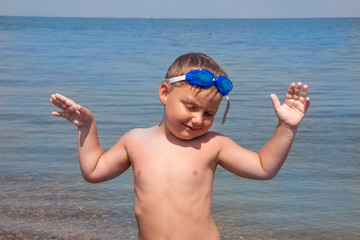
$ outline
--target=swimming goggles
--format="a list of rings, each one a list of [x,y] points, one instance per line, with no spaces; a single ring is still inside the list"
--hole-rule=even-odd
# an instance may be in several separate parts
[[[197,85],[195,86],[209,87],[213,85],[215,85],[220,93],[224,95],[227,100],[227,105],[222,121],[222,125],[226,121],[226,117],[230,107],[230,102],[228,97],[228,93],[233,89],[233,85],[232,83],[227,77],[223,76],[215,77],[209,70],[205,69],[197,69],[190,72],[189,72],[185,75],[165,79],[166,82],[171,83],[172,83],[185,80],[190,84]]]

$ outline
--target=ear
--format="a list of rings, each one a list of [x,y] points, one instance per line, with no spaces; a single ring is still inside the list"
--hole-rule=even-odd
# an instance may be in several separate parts
[[[170,85],[168,83],[164,82],[160,85],[159,92],[159,98],[161,102],[161,103],[165,105],[167,102],[168,97],[170,90]]]

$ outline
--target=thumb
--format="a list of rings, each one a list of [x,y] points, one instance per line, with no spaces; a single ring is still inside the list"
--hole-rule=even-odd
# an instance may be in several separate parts
[[[77,108],[78,113],[83,116],[92,116],[92,112],[88,109],[80,105],[78,105]]]
[[[272,102],[275,112],[280,106],[281,108],[281,104],[276,94],[272,94],[270,95]]]
[[[90,111],[86,108],[78,104],[77,107],[77,111],[78,109],[79,113],[84,114],[88,114],[89,112]]]
[[[78,104],[77,106],[77,110],[80,112],[83,112],[84,111],[84,107],[82,107],[82,106]]]

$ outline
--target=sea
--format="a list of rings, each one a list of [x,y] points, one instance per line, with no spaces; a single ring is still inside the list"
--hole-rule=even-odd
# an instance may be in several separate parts
[[[268,19],[152,19],[9,17],[1,16],[0,21],[0,239],[137,239],[137,226],[133,211],[133,174],[131,168],[122,175],[105,183],[93,184],[84,181],[79,168],[77,150],[77,128],[63,119],[52,116],[50,112],[58,110],[49,101],[52,93],[61,93],[91,110],[97,122],[100,142],[105,151],[111,148],[123,134],[134,128],[145,128],[159,124],[162,119],[163,107],[158,98],[158,89],[171,63],[180,55],[190,52],[202,52],[216,60],[228,74],[235,88],[229,95],[231,104],[226,124],[222,125],[221,118],[227,102],[222,102],[211,130],[220,132],[247,149],[258,152],[271,137],[278,123],[270,98],[271,93],[277,94],[283,103],[289,83],[300,81],[309,86],[310,107],[299,128],[287,161],[274,179],[266,181],[244,179],[230,173],[218,166],[215,175],[213,191],[213,216],[223,239],[360,239],[360,18]]]

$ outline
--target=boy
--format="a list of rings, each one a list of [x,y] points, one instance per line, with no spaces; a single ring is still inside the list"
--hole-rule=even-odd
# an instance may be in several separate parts
[[[131,166],[134,174],[134,191],[135,195],[134,210],[138,226],[138,239],[207,239],[221,239],[212,217],[211,207],[212,203],[212,187],[215,170],[218,164],[238,176],[255,179],[269,179],[275,176],[286,159],[296,133],[298,126],[304,117],[310,104],[310,99],[306,97],[308,87],[299,83],[291,84],[286,95],[285,103],[281,105],[276,95],[272,93],[271,98],[279,123],[273,136],[259,153],[252,152],[241,147],[228,138],[218,133],[209,131],[222,98],[232,89],[232,85],[223,69],[211,57],[198,53],[184,54],[176,59],[169,69],[164,80],[159,89],[159,98],[164,107],[163,121],[158,125],[145,129],[134,129],[125,134],[108,152],[104,153],[99,144],[94,117],[90,111],[58,93],[52,96],[50,101],[64,112],[52,112],[53,115],[65,118],[78,127],[78,147],[80,167],[85,180],[94,183],[106,181],[119,176]]]

